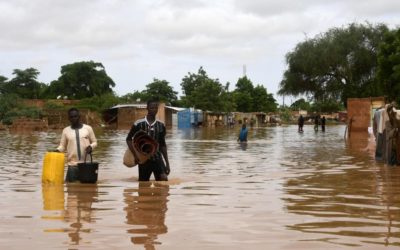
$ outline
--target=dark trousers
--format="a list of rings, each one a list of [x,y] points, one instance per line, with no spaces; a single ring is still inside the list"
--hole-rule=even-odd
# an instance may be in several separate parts
[[[79,170],[77,166],[68,166],[67,172],[65,180],[65,182],[74,182],[79,181]]]
[[[154,173],[155,180],[158,181],[168,181],[168,178],[165,169],[166,168],[164,162],[161,158],[156,158],[158,159],[151,159],[146,162],[143,164],[139,164],[138,168],[139,174],[139,181],[149,181],[152,173]]]

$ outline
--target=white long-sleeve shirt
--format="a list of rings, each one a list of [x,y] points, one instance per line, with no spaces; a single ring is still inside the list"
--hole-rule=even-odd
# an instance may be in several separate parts
[[[70,166],[76,166],[80,162],[84,161],[85,152],[86,148],[90,145],[94,149],[97,145],[97,140],[91,126],[83,124],[82,128],[78,129],[79,133],[80,152],[81,158],[79,159],[78,155],[78,151],[77,138],[75,130],[69,126],[63,129],[60,144],[57,148],[60,152],[67,152],[67,164]]]

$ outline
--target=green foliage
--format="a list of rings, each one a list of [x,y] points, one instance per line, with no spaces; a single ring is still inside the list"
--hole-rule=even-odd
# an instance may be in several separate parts
[[[378,77],[385,94],[388,97],[389,101],[395,101],[400,104],[400,95],[399,97],[400,89],[400,27],[396,30],[390,31],[385,34],[384,40],[379,48],[378,57]]]
[[[7,78],[1,75],[0,76],[0,95],[2,94],[6,94],[6,90]]]
[[[191,97],[193,105],[196,108],[209,111],[222,111],[223,105],[221,95],[223,91],[222,85],[216,80],[208,79],[204,79],[202,83],[195,88],[191,93]]]
[[[52,81],[48,89],[45,94],[49,98],[55,98],[59,96],[66,96],[70,99],[80,99],[104,95],[102,94],[112,93],[112,88],[116,85],[107,74],[104,67],[101,63],[91,61],[85,62],[83,61],[65,65],[61,67],[61,75],[56,81]]]
[[[137,91],[132,92],[134,93],[129,93],[124,95],[120,97],[121,102],[124,103],[137,103],[144,102],[146,101],[148,97],[147,97],[146,93]]]
[[[233,95],[236,106],[238,111],[243,112],[272,112],[276,111],[277,107],[277,103],[272,94],[268,94],[267,90],[264,86],[260,85],[254,86],[250,79],[246,76],[238,79],[235,90]]]
[[[57,102],[53,100],[47,100],[44,105],[44,107],[45,109],[60,110],[64,109],[64,105]]]
[[[295,111],[299,110],[302,110],[311,111],[311,104],[308,102],[303,98],[302,98],[300,99],[299,99],[292,103],[290,107],[292,111],[293,110]]]
[[[24,117],[37,119],[42,117],[43,113],[44,112],[40,109],[36,107],[17,106],[7,111],[2,118],[2,123],[7,125],[11,125],[16,118]]]
[[[245,76],[243,77],[238,79],[237,83],[236,84],[236,88],[234,92],[234,97],[237,108],[237,111],[244,112],[250,112],[254,111],[253,106],[253,98],[252,96],[254,91],[254,87],[252,82]]]
[[[288,122],[292,120],[293,119],[292,117],[291,110],[289,108],[285,107],[279,109],[279,115],[280,117],[283,122]]]
[[[334,100],[326,100],[322,102],[316,102],[311,105],[311,107],[310,111],[313,112],[318,112],[316,113],[323,112],[329,113],[332,112],[336,112],[345,110],[345,108],[343,104]]]
[[[89,98],[85,98],[81,100],[77,106],[77,108],[82,109],[87,109],[100,112],[107,109],[120,103],[120,98],[118,97],[113,93],[108,93],[98,96],[94,96]]]
[[[385,25],[381,24],[375,25],[367,24],[365,25],[353,23],[344,28],[334,28],[323,34],[321,34],[312,39],[307,40],[298,44],[294,50],[286,55],[286,60],[288,68],[284,73],[283,79],[280,84],[279,94],[296,96],[301,95],[305,95],[317,102],[328,100],[334,100],[341,101],[344,105],[348,97],[361,97],[378,96],[383,93],[379,89],[376,76],[377,64],[377,50],[380,43],[383,39],[383,35],[388,29]]]
[[[14,78],[7,82],[3,76],[0,80],[0,89],[1,93],[8,94],[17,94],[19,97],[29,99],[36,99],[41,98],[41,94],[47,86],[44,84],[37,81],[37,78],[39,74],[39,70],[32,68],[28,68],[24,70],[16,69],[15,68],[13,72]]]
[[[185,93],[185,97],[182,98],[182,104],[187,107],[194,107],[198,109],[206,110],[211,111],[222,111],[227,110],[233,107],[232,99],[228,92],[227,88],[229,85],[224,86],[220,83],[218,79],[212,79],[208,77],[204,69],[200,67],[197,74],[190,73],[182,79],[182,83],[181,84],[183,92]]]
[[[197,74],[191,73],[189,71],[188,75],[183,78],[181,84],[182,90],[186,97],[190,97],[195,89],[207,80],[209,79],[206,72],[203,68],[204,67],[200,67]]]
[[[17,107],[21,106],[20,98],[15,94],[10,94],[4,95],[6,94],[0,94],[0,120],[3,120],[7,113],[14,108],[19,108]]]
[[[254,88],[253,97],[253,111],[270,112],[275,112],[277,109],[277,103],[272,94],[271,93],[267,94],[267,90],[264,86],[260,85],[258,85]]]
[[[146,89],[143,93],[146,99],[157,99],[168,104],[170,104],[176,101],[177,99],[177,92],[173,90],[173,89],[169,84],[169,82],[165,80],[161,80],[154,78],[152,82],[147,85],[146,84]]]

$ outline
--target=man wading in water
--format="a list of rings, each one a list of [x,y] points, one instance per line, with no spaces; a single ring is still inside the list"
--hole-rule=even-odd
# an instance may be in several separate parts
[[[158,107],[159,105],[158,101],[152,100],[147,102],[147,115],[143,118],[136,121],[133,125],[127,136],[126,141],[129,148],[137,160],[137,158],[133,146],[132,141],[135,133],[141,130],[145,132],[155,140],[158,142],[159,146],[156,153],[148,160],[144,163],[138,165],[139,177],[139,181],[149,181],[152,173],[153,173],[156,181],[168,181],[168,176],[170,172],[169,160],[168,159],[167,148],[165,140],[166,130],[165,125],[160,121],[156,119],[156,115],[158,111]]]
[[[246,124],[243,124],[241,130],[239,131],[239,135],[237,141],[243,143],[247,142],[247,138],[248,130],[246,127]]]
[[[55,151],[62,152],[67,152],[67,160],[68,168],[66,178],[66,182],[73,182],[78,181],[78,169],[77,165],[83,161],[85,154],[90,154],[93,148],[97,147],[97,140],[91,126],[81,123],[79,110],[75,108],[68,109],[68,118],[71,125],[63,129],[61,140],[59,145]]]

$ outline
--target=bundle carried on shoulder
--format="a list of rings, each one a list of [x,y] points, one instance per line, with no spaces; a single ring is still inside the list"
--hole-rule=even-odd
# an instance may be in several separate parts
[[[150,136],[145,132],[141,130],[137,132],[136,132],[134,136],[133,137],[132,144],[135,154],[135,155],[131,152],[129,148],[125,151],[125,152],[123,160],[123,164],[128,167],[132,167],[138,164],[142,164],[144,163],[154,155],[157,152],[159,144]]]

